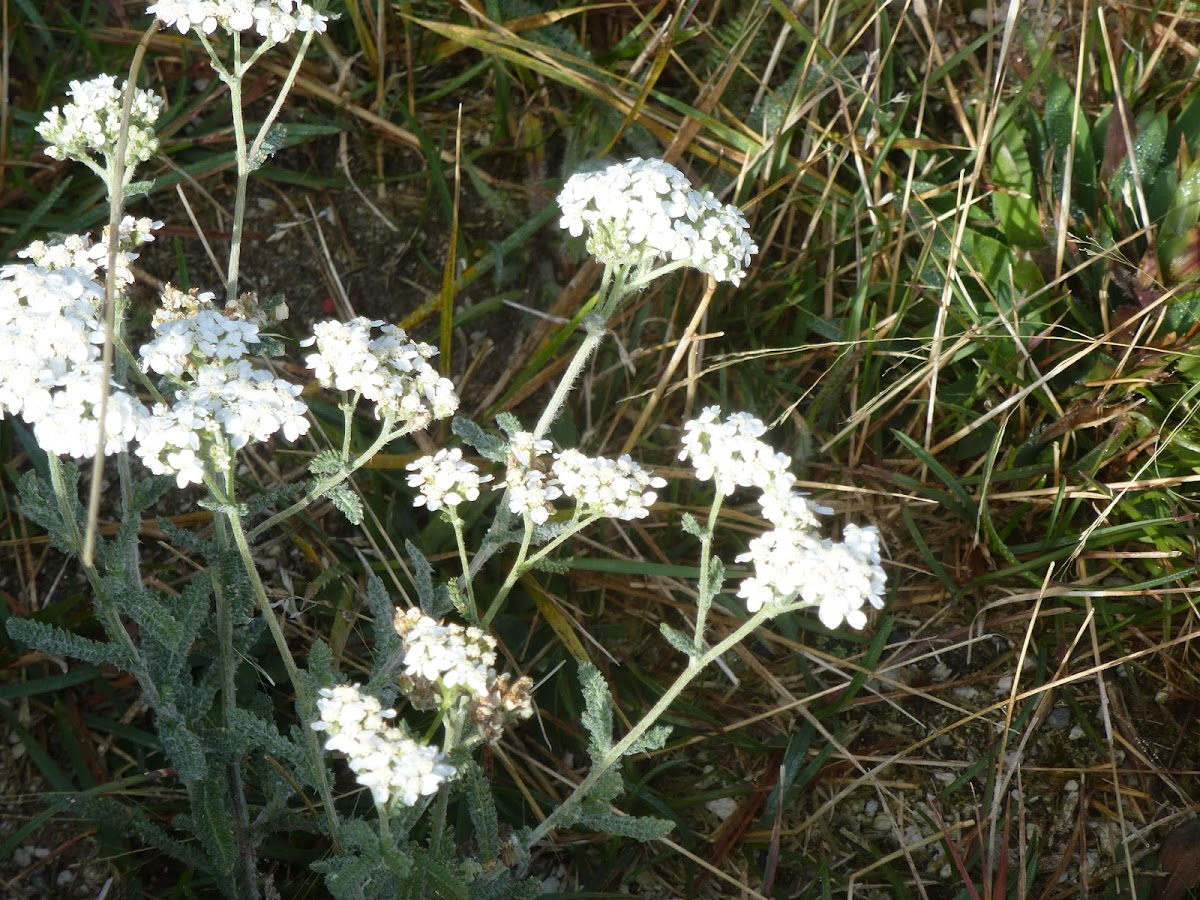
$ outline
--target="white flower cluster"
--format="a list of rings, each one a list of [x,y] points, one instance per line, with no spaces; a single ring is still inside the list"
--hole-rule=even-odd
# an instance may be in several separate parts
[[[159,307],[152,317],[151,324],[156,330],[168,321],[187,320],[213,308],[214,296],[213,292],[182,291],[168,284],[162,294]],[[250,323],[258,328],[269,327],[287,319],[290,311],[285,303],[277,299],[265,303],[261,302],[255,292],[251,291],[225,303],[224,314],[230,320]]]
[[[714,480],[717,490],[726,497],[740,487],[755,487],[765,491],[782,473],[787,473],[791,462],[787,456],[776,452],[759,439],[767,430],[764,423],[746,412],[732,413],[722,422],[720,407],[712,406],[704,409],[699,417],[685,424],[680,460],[690,460],[699,479],[703,481]]]
[[[191,293],[187,304],[180,302],[179,292],[169,288],[165,293],[170,307],[190,306],[193,312],[185,317],[175,313],[155,317],[155,338],[140,349],[142,369],[165,375],[172,402],[156,404],[139,437],[137,453],[152,473],[173,475],[180,487],[203,481],[205,460],[221,468],[229,463],[233,453],[253,441],[264,441],[280,431],[290,441],[308,432],[307,407],[299,398],[302,387],[274,377],[268,370],[257,368],[244,358],[259,341],[257,324],[243,320],[237,305],[223,313],[212,307],[212,294]]]
[[[440,624],[416,608],[396,613],[394,624],[404,643],[402,686],[418,708],[427,708],[422,700],[434,695],[461,692],[469,696],[485,695],[495,674],[493,667],[496,661],[495,638],[478,628],[449,624]],[[441,704],[441,696],[434,698],[434,706]]]
[[[51,158],[91,162],[94,155],[106,156],[116,149],[123,108],[122,89],[117,87],[115,76],[102,75],[85,82],[72,81],[67,94],[73,98],[71,103],[51,109],[35,130],[50,145],[46,152]],[[150,91],[136,89],[128,130],[126,157],[130,165],[150,159],[157,153],[158,143],[153,127],[163,108],[163,101]]]
[[[101,240],[94,243],[90,235],[67,235],[50,242],[36,241],[17,253],[19,257],[27,259],[42,269],[74,269],[90,280],[101,283],[108,264],[109,228],[105,226]],[[126,288],[135,281],[130,264],[140,256],[135,250],[143,244],[154,240],[154,231],[162,227],[162,221],[125,216],[118,227],[119,245],[121,249],[116,258],[115,286],[119,291]]]
[[[240,450],[251,441],[264,441],[280,431],[289,442],[308,432],[307,406],[298,398],[303,387],[273,377],[269,371],[256,368],[246,359],[222,364],[214,363],[198,366],[193,379],[178,386],[171,406],[156,404],[140,438],[136,452],[152,473],[174,475],[179,487],[203,481],[205,458],[221,469],[228,464],[234,451]]]
[[[409,487],[419,488],[419,492],[414,500],[415,507],[425,505],[431,511],[436,511],[444,506],[452,508],[465,501],[473,501],[478,499],[481,483],[493,480],[493,475],[480,476],[478,467],[462,459],[462,451],[458,448],[449,449],[443,448],[435,455],[422,457],[407,465]]]
[[[538,468],[537,459],[550,453],[552,449],[551,441],[535,438],[528,432],[520,432],[511,436],[509,444],[509,453],[504,484],[496,487],[507,490],[510,512],[523,517],[528,516],[535,525],[545,524],[554,511],[553,501],[562,496],[561,488],[555,483],[547,479],[545,472]]]
[[[346,323],[330,321],[316,324],[313,337],[301,342],[302,346],[316,346],[317,351],[305,359],[323,387],[355,393],[376,402],[376,419],[391,418],[415,428],[422,428],[432,420],[447,418],[457,410],[459,401],[452,383],[438,374],[428,361],[437,354],[437,349],[426,344],[411,342],[404,331],[398,327],[360,317]],[[381,336],[372,337],[371,333],[377,327]]]
[[[166,320],[155,328],[156,337],[141,348],[142,369],[162,375],[182,376],[185,371],[194,373],[198,365],[213,361],[221,363],[240,360],[250,352],[250,345],[260,343],[257,324],[232,319],[212,308],[200,310],[191,317]],[[198,296],[212,300],[213,294],[206,293]]]
[[[556,456],[552,471],[564,494],[574,500],[582,513],[600,515],[627,520],[642,518],[648,515],[649,508],[657,498],[655,490],[666,486],[665,479],[652,475],[636,463],[626,454],[615,460],[604,458],[589,458],[577,450],[569,449]]]
[[[350,767],[360,784],[370,789],[376,803],[382,805],[394,798],[402,805],[412,807],[423,797],[435,794],[441,785],[456,774],[456,770],[435,747],[421,745],[387,722],[396,715],[395,710],[384,710],[377,699],[365,693],[358,684],[321,689],[317,703],[321,718],[311,724],[314,730],[328,732],[325,749],[345,753]]]
[[[789,469],[790,460],[758,439],[766,430],[764,423],[746,413],[732,413],[722,422],[719,407],[707,407],[698,419],[687,423],[680,458],[690,460],[700,480],[714,479],[718,491],[727,495],[740,486],[760,489],[759,503],[765,519],[776,527],[750,541],[748,551],[736,557],[736,561],[752,563],[753,574],[742,580],[738,593],[752,613],[767,605],[799,601],[817,606],[821,622],[831,629],[845,622],[858,630],[866,625],[865,603],[882,609],[887,575],[882,570],[878,529],[846,524],[840,544],[821,537],[816,513],[829,514],[831,510],[811,504],[803,495],[793,490],[795,479]]]
[[[82,458],[96,455],[102,380],[101,350],[104,338],[102,322],[103,288],[99,282],[109,252],[104,240],[93,245],[88,236],[70,236],[54,243],[36,242],[18,254],[33,262],[0,267],[0,415],[18,415],[31,425],[39,445],[49,453]],[[136,397],[112,386],[105,419],[105,455],[122,450],[137,436],[148,414]],[[128,247],[152,239],[153,222],[125,219],[121,232],[131,237]],[[137,254],[123,250],[118,253],[118,285],[123,286],[121,274]]]
[[[720,203],[711,192],[695,190],[681,171],[662,160],[634,158],[598,171],[575,174],[567,181],[557,199],[563,214],[559,225],[576,237],[587,231],[587,250],[604,264],[642,264],[655,259],[667,259],[693,267],[719,280],[739,284],[753,255],[758,249],[748,234],[748,223],[737,207]]]
[[[597,515],[629,520],[645,517],[657,498],[656,490],[666,486],[666,481],[644,469],[625,454],[614,460],[601,457],[591,458],[577,450],[569,449],[555,455],[547,474],[536,460],[551,453],[552,445],[548,440],[535,440],[529,432],[520,432],[511,436],[505,482],[496,489],[507,488],[509,509],[512,513],[529,518],[536,525],[544,524],[554,512],[554,501],[563,496],[575,501],[577,514],[585,516]]]
[[[325,32],[329,18],[317,12],[311,5],[293,0],[159,0],[148,7],[147,12],[157,17],[169,28],[174,26],[182,35],[193,29],[204,34],[211,34],[219,27],[229,33],[246,31],[253,29],[262,37],[277,43],[288,41],[295,32]]]
[[[420,709],[444,708],[451,703],[464,703],[471,718],[486,741],[493,742],[499,739],[507,722],[532,716],[531,679],[522,676],[513,683],[507,673],[497,675],[494,666],[496,659],[496,639],[479,628],[439,623],[415,608],[395,613],[394,625],[403,642],[403,671],[398,682],[414,707]]]

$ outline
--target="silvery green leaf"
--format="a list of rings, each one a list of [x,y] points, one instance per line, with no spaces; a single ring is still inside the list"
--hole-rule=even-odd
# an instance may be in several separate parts
[[[452,422],[452,432],[465,443],[472,447],[482,456],[494,462],[504,463],[507,455],[506,442],[502,439],[485,431],[473,421],[465,417],[455,416]]]
[[[660,623],[660,631],[669,644],[678,651],[685,654],[690,657],[695,657],[700,655],[691,638],[680,631],[665,623]]]
[[[606,809],[598,809],[595,804],[586,803],[575,817],[575,824],[606,834],[631,838],[643,842],[665,838],[673,831],[675,826],[673,822],[657,818],[637,816],[620,816]]]
[[[351,524],[358,525],[362,523],[364,511],[361,499],[347,484],[341,483],[327,490],[326,495],[332,503],[346,518]]]
[[[684,532],[697,538],[702,537],[703,532],[696,518],[690,513],[684,512],[681,518],[681,526]]]
[[[339,473],[345,468],[345,461],[340,453],[331,450],[318,453],[309,463],[309,471],[313,474],[319,476],[327,476]]]
[[[634,741],[624,755],[631,756],[639,753],[655,751],[662,748],[665,744],[672,731],[671,726],[664,725],[652,727],[638,739]]]
[[[558,559],[550,558],[542,558],[533,564],[534,569],[554,574],[565,574],[572,570],[574,558],[572,557]]]

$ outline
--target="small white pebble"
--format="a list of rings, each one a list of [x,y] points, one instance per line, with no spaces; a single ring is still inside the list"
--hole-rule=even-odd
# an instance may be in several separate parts
[[[1079,783],[1072,779],[1064,784],[1064,791],[1071,793],[1079,792]]]
[[[870,799],[864,804],[863,815],[869,818],[874,818],[879,813],[880,807],[878,800],[874,799]]]
[[[1168,692],[1164,690],[1159,690],[1155,695],[1155,701],[1160,704],[1165,703],[1169,696]]]
[[[1069,740],[1073,741],[1081,739],[1085,734],[1085,733],[1081,726],[1077,725],[1070,730],[1068,737]]]
[[[953,772],[938,772],[933,775],[933,779],[944,785],[948,785],[955,780],[956,776]]]
[[[1014,680],[1011,675],[1005,675],[998,680],[996,684],[997,693],[1008,693],[1011,689]]]
[[[705,803],[705,808],[716,816],[722,821],[728,819],[738,809],[738,803],[731,798],[718,798]]]

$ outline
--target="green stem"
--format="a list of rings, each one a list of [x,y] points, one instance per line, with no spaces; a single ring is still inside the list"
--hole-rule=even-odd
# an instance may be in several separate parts
[[[295,693],[297,705],[309,752],[312,774],[324,805],[332,839],[336,845],[340,844],[340,825],[334,804],[319,736],[310,726],[318,717],[316,697],[309,689],[291,654],[286,637],[272,608],[254,563],[246,533],[236,512],[227,509],[224,516],[239,552],[258,607],[270,630]]]
[[[237,710],[236,673],[237,661],[233,646],[234,628],[234,613],[229,593],[218,574],[212,581],[214,595],[218,642],[218,665],[221,687],[221,710],[224,728],[231,729]],[[234,815],[235,837],[244,892],[251,897],[257,897],[257,865],[255,849],[250,835],[249,812],[246,802],[244,778],[239,758],[228,760],[226,772]],[[228,522],[232,516],[215,516],[214,530],[218,548],[223,558],[228,554],[233,543]],[[213,494],[226,504],[234,495],[232,465],[223,474],[224,482],[222,494]]]
[[[379,436],[363,454],[344,470],[324,478],[317,482],[304,497],[282,511],[272,516],[249,531],[248,538],[251,542],[275,525],[291,517],[322,497],[330,490],[340,484],[373,458],[380,450],[390,442],[409,433],[411,429],[403,428],[392,433],[391,426],[394,419],[386,417]]]
[[[782,611],[775,607],[763,607],[724,640],[700,656],[691,659],[687,668],[637,724],[603,758],[594,765],[591,771],[563,802],[530,834],[527,847],[533,847],[579,806],[595,784],[626,755],[627,751],[656,723],[680,694],[708,665],[741,641],[768,619]]]
[[[588,316],[585,320],[586,336],[573,357],[557,386],[554,394],[532,432],[535,439],[543,438],[561,410],[578,377],[593,353],[599,347],[604,335],[604,321],[597,316]]]
[[[390,822],[386,806],[386,803],[380,803],[376,802],[377,818],[383,855],[385,859],[389,859],[391,855],[390,851],[394,850],[394,844],[390,828]]]
[[[278,91],[275,101],[263,122],[250,149],[250,159],[256,159],[261,151],[261,147],[293,86],[312,40],[315,32],[307,31],[304,36],[287,74]],[[245,68],[249,68],[257,58],[271,46],[271,42],[265,42],[247,64]]]
[[[626,273],[624,269],[605,266],[595,308],[599,311],[584,318],[589,332],[577,350],[533,432],[534,439],[540,439],[547,432],[563,406],[576,379],[603,338],[605,322],[619,301],[624,287]],[[508,530],[511,514],[508,507],[509,491],[506,487],[497,506],[496,515],[463,577],[468,585],[501,546],[494,538]],[[486,626],[498,609],[501,602],[517,576],[511,572],[505,586],[492,602],[482,624]]]
[[[693,646],[698,652],[702,649],[705,626],[715,591],[710,583],[712,544],[718,514],[725,495],[717,484],[705,529],[700,535],[702,563],[698,588],[698,599]]]
[[[526,518],[523,537],[516,561],[511,566],[504,582],[497,592],[484,616],[480,619],[480,627],[486,629],[499,610],[504,600],[524,572],[524,562],[530,546],[532,537],[532,523]]]
[[[241,87],[243,70],[241,66],[239,33],[234,32],[234,54],[233,69],[225,79],[229,89],[235,140],[235,155],[237,171],[231,240],[226,280],[226,301],[231,304],[236,300],[247,195],[248,181],[250,172]]]
[[[533,431],[534,439],[543,438],[559,414],[584,367],[603,339],[607,323],[627,291],[626,284],[628,273],[627,267],[606,267],[603,276],[594,313],[584,317],[586,332],[584,340],[572,358],[544,411]]]
[[[439,787],[437,797],[434,804],[430,827],[430,855],[436,860],[445,828],[450,790],[450,785],[444,781]],[[442,749],[445,754],[451,753],[457,746],[462,732],[463,718],[463,710],[458,708],[444,715],[445,736]]]
[[[457,550],[461,568],[464,573],[469,572],[469,560],[462,528],[463,522],[452,507],[449,511],[451,524],[454,531]],[[473,587],[473,579],[465,578],[466,603],[462,604],[465,608],[458,611],[474,625],[479,625],[479,620]]]

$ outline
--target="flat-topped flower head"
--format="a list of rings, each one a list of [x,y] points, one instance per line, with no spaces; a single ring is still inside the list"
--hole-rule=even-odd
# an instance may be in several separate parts
[[[547,439],[535,439],[531,432],[516,432],[509,437],[507,462],[504,482],[496,486],[496,490],[506,490],[510,512],[527,518],[535,525],[545,524],[554,513],[553,501],[562,496],[562,491],[556,480],[549,478],[539,465],[538,459],[550,454],[554,445]]]
[[[800,601],[818,607],[819,618],[827,628],[836,628],[844,621],[855,629],[862,629],[867,621],[863,606],[868,603],[875,608],[882,608],[886,577],[879,563],[878,534],[875,529],[846,525],[844,542],[837,543],[804,529],[781,528],[767,532],[750,542],[748,551],[735,558],[739,562],[752,562],[755,574],[743,579],[737,595],[746,600],[748,611],[754,612],[768,604]]]
[[[460,448],[442,449],[435,455],[423,457],[405,466],[410,473],[407,486],[419,489],[414,501],[415,506],[425,506],[431,511],[436,511],[444,507],[453,508],[465,501],[473,501],[478,499],[481,483],[492,480],[493,475],[480,476],[478,467],[462,459],[462,452]]]
[[[739,283],[757,247],[748,234],[748,223],[736,206],[721,204],[711,192],[695,190],[681,171],[662,160],[634,158],[599,171],[579,173],[569,179],[557,198],[562,212],[560,226],[576,237],[587,233],[587,250],[601,262],[610,265],[641,265],[657,259],[681,262],[713,276],[717,280]]]
[[[479,628],[439,623],[416,609],[395,611],[394,627],[402,639],[404,648],[404,670],[399,680],[400,686],[414,707],[421,709],[444,708],[447,703],[461,703],[485,741],[494,742],[499,739],[506,724],[528,718],[532,713],[532,680],[526,676],[514,680],[506,673],[498,675],[494,668],[496,657],[496,639]]]
[[[323,33],[327,28],[328,17],[318,12],[311,5],[293,0],[159,0],[148,7],[147,12],[158,17],[168,28],[173,27],[183,34],[191,30],[210,35],[219,28],[228,33],[254,31],[262,37],[276,43],[287,41],[297,32]]]
[[[436,708],[452,695],[485,696],[489,691],[489,684],[495,676],[496,640],[480,628],[440,623],[415,609],[396,613],[394,625],[404,644],[404,668],[400,681],[402,688],[416,708]]]
[[[252,346],[261,343],[257,324],[229,317],[213,306],[214,295],[210,292],[183,294],[169,285],[164,294],[164,304],[154,322],[155,338],[140,348],[141,369],[163,375],[182,376],[185,371],[193,373],[201,366],[238,361],[250,353]]]
[[[179,487],[203,481],[205,459],[219,469],[229,465],[233,453],[253,441],[264,441],[279,433],[288,440],[294,440],[308,432],[307,406],[298,398],[303,387],[274,377],[269,371],[254,367],[248,360],[198,366],[192,377],[178,387],[171,405],[157,404],[142,428],[136,453],[153,473],[174,475]]]
[[[80,459],[95,457],[99,433],[99,418],[103,368],[99,361],[79,366],[58,380],[57,389],[51,393],[49,405],[34,424],[34,435],[39,445],[48,453]],[[137,398],[116,387],[110,387],[106,406],[104,455],[109,455],[126,449],[139,433],[148,416],[148,411]]]
[[[411,341],[400,327],[358,317],[347,323],[332,321],[316,323],[313,336],[301,342],[302,346],[315,346],[317,351],[306,357],[306,363],[324,387],[355,394],[376,402],[376,419],[390,418],[414,428],[422,428],[432,420],[446,418],[457,410],[459,402],[452,383],[439,375],[429,362],[439,351],[430,345]]]
[[[551,470],[563,493],[575,501],[581,513],[587,515],[598,515],[629,520],[645,517],[657,497],[656,490],[666,486],[666,481],[642,468],[626,454],[615,460],[603,458],[589,458],[577,450],[569,449],[557,455]]]
[[[456,770],[436,747],[423,745],[409,737],[399,728],[387,723],[397,714],[391,709],[384,709],[378,699],[368,694],[357,683],[320,690],[317,705],[320,718],[312,723],[312,729],[326,733],[325,750],[344,753],[358,783],[370,789],[376,803],[382,805],[394,800],[399,805],[413,807],[423,798],[435,794],[444,782],[454,777]]]
[[[46,152],[51,158],[68,159],[93,164],[96,157],[108,157],[116,150],[123,112],[123,88],[117,86],[116,77],[109,75],[101,75],[88,81],[72,81],[67,92],[73,102],[51,109],[35,130],[50,145]],[[126,145],[126,159],[131,169],[137,163],[151,159],[157,152],[158,144],[153,127],[163,108],[163,101],[150,91],[135,89]]]
[[[705,408],[697,419],[685,423],[679,459],[690,461],[701,481],[713,480],[719,492],[727,496],[739,487],[777,488],[782,474],[786,472],[790,461],[785,455],[778,453],[758,438],[767,431],[762,421],[746,412],[733,412],[722,422],[720,407],[711,406]]]
[[[796,479],[790,470],[790,459],[759,440],[766,430],[764,423],[747,413],[733,413],[722,420],[719,407],[706,407],[698,418],[686,424],[681,459],[690,460],[700,481],[714,481],[717,492],[727,496],[738,488],[758,488],[763,517],[775,527],[750,541],[746,552],[736,556],[736,562],[751,563],[752,573],[739,584],[738,594],[752,614],[766,607],[793,604],[818,607],[819,618],[830,629],[845,623],[860,630],[867,622],[864,606],[882,608],[886,576],[881,564],[879,533],[874,527],[844,526],[842,543],[821,537],[818,516],[833,513],[794,490]]]
[[[19,253],[35,262],[0,267],[0,397],[0,416],[17,415],[31,425],[38,443],[47,452],[79,458],[93,457],[97,450],[102,379],[101,349],[105,338],[102,323],[103,289],[97,279],[103,277],[90,240],[85,236],[74,236],[51,243],[37,242]],[[126,449],[147,416],[146,408],[133,396],[111,384],[105,423],[105,455]]]
[[[18,257],[28,260],[41,269],[50,270],[74,269],[80,276],[99,283],[104,281],[109,259],[109,229],[106,225],[100,239],[95,241],[90,234],[58,236],[52,241],[35,241],[17,253]],[[119,250],[116,257],[115,281],[118,290],[123,290],[135,281],[130,264],[140,256],[135,250],[143,244],[154,240],[154,231],[162,227],[161,221],[125,216],[119,225]]]

